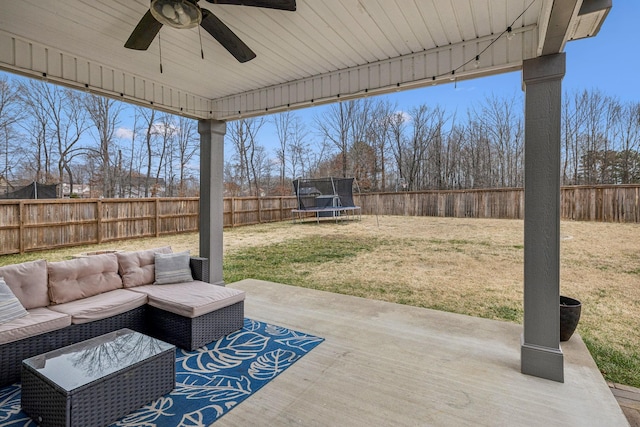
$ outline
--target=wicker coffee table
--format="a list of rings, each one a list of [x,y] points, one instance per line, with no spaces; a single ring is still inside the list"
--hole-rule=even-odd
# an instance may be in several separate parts
[[[22,410],[41,426],[101,426],[110,424],[123,416],[171,391],[175,386],[175,346],[128,329],[122,329],[117,331],[30,358],[22,362],[22,387],[21,398]]]

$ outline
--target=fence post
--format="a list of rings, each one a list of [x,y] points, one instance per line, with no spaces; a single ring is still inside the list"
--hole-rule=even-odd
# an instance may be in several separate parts
[[[258,193],[257,197],[258,215],[258,223],[261,224],[262,222],[262,201],[260,196]]]
[[[230,208],[231,216],[231,227],[234,227],[235,225],[235,197],[232,197],[230,198],[231,202],[231,210]]]
[[[18,211],[19,219],[19,252],[20,254],[24,254],[24,220],[25,214],[24,209],[25,209],[24,205],[24,201],[20,201],[19,204],[19,213]]]
[[[160,235],[160,213],[159,215],[160,207],[160,201],[159,197],[156,197],[155,202],[155,237],[159,237]]]
[[[103,239],[102,232],[102,200],[97,200],[96,205],[96,225],[97,229],[96,238],[98,244],[101,244]]]

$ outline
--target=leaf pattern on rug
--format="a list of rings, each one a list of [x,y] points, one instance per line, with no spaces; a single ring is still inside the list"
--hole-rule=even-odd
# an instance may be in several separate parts
[[[273,378],[288,367],[297,360],[297,354],[291,351],[282,349],[278,349],[260,356],[250,365],[249,374],[252,378],[266,381]]]
[[[269,341],[269,337],[253,332],[241,330],[215,342],[211,348],[207,347],[203,347],[193,352],[189,352],[181,351],[182,355],[179,358],[182,362],[183,369],[190,372],[217,372],[235,367],[239,365],[244,361],[254,358],[265,349]]]
[[[266,333],[273,336],[284,336],[292,332],[287,328],[282,327],[275,325],[266,325],[265,330]]]
[[[243,328],[215,342],[194,351],[176,350],[176,385],[174,390],[115,422],[111,427],[201,427],[208,426],[246,399],[322,342],[321,338],[251,319],[245,319]],[[0,388],[0,426],[30,427],[37,425],[20,408],[20,384]]]
[[[113,425],[116,426],[129,426],[134,425],[138,427],[155,427],[158,419],[162,417],[168,417],[176,415],[171,412],[167,412],[168,409],[172,408],[173,404],[173,399],[166,397],[162,397],[133,413],[126,416]]]
[[[218,401],[218,402],[242,398],[251,394],[251,384],[249,378],[243,375],[239,378],[229,376],[219,375],[209,376],[201,374],[179,374],[173,394],[177,395],[184,396],[188,399],[207,399],[212,402]]]
[[[225,411],[225,407],[218,405],[209,405],[204,407],[198,408],[198,410],[184,414],[180,422],[176,427],[205,427],[210,425],[207,420],[220,418]]]
[[[288,347],[295,348],[304,351],[310,350],[324,340],[318,337],[302,334],[292,331],[290,336],[276,340],[277,343],[282,344]]]
[[[17,383],[8,387],[3,388],[0,392],[0,422],[3,422],[14,416],[20,412],[20,387]]]

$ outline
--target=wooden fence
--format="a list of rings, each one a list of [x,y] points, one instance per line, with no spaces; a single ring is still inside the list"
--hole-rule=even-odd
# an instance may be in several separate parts
[[[355,200],[362,208],[362,214],[456,217],[522,219],[524,215],[524,190],[521,188],[464,190],[360,194]],[[561,219],[584,221],[621,222],[640,223],[640,185],[603,185],[601,186],[574,186],[561,188]]]
[[[477,190],[437,191],[359,194],[355,202],[361,206],[363,214],[368,215],[376,214],[381,215],[456,217],[487,218],[521,218],[523,213],[524,193],[521,189],[494,189],[490,190]]]
[[[79,245],[95,244],[140,237],[148,237],[197,231],[199,227],[199,198],[144,198],[140,199],[58,199],[36,200],[0,200],[0,255]],[[270,198],[224,198],[224,223],[226,227],[276,221],[290,218],[290,210],[297,206],[295,197],[271,197]]]
[[[138,237],[147,237],[197,231],[199,226],[199,198],[145,198],[141,199],[90,199],[0,200],[0,255],[69,246],[102,243]],[[439,191],[361,194],[354,196],[364,215],[391,215],[522,219],[524,214],[524,191],[520,188],[504,189]],[[612,222],[640,222],[640,185],[622,185],[618,186],[587,186],[565,187],[561,188],[561,215],[563,219]],[[291,210],[296,207],[296,197],[224,198],[224,226],[228,227],[286,220],[291,218]]]

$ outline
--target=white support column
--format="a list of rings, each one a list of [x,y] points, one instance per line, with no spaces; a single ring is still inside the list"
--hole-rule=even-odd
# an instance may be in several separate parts
[[[198,130],[200,134],[200,227],[199,247],[200,256],[209,259],[209,282],[218,285],[224,285],[223,274],[223,201],[224,192],[223,181],[224,155],[224,136],[226,132],[226,122],[211,120],[200,120],[198,124]]]
[[[525,88],[525,199],[524,234],[524,330],[521,346],[521,369],[522,373],[562,382],[564,378],[563,354],[560,347],[559,320],[560,195],[561,99],[561,81],[565,73],[565,53],[560,53],[523,61],[523,81]]]

